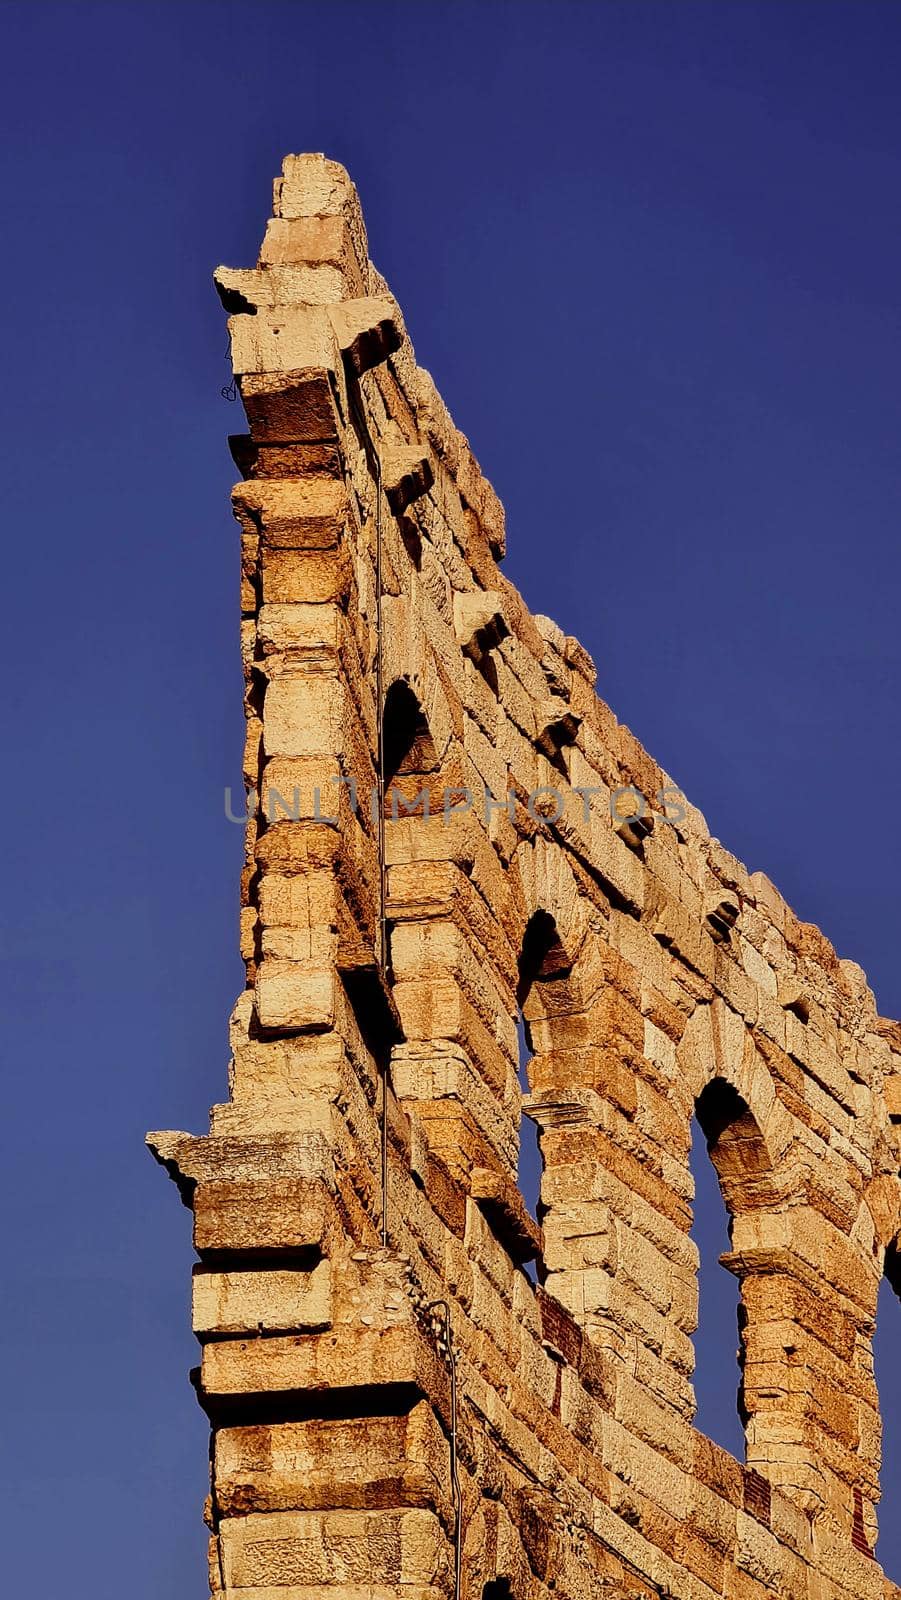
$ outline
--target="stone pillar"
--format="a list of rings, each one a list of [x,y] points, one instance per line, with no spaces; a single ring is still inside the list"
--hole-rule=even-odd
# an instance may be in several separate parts
[[[249,981],[232,1018],[230,1100],[213,1110],[210,1137],[152,1134],[150,1144],[194,1210],[194,1326],[203,1350],[196,1391],[211,1420],[211,1590],[226,1598],[314,1595],[330,1600],[361,1593],[435,1600],[446,1593],[453,1527],[449,1490],[447,1373],[418,1320],[407,1263],[379,1244],[381,1074],[398,1031],[382,968],[376,787],[377,713],[373,669],[378,623],[375,586],[376,521],[391,514],[377,461],[378,441],[354,433],[361,376],[399,346],[403,331],[393,301],[368,295],[370,272],[356,194],[341,168],[316,157],[288,158],[257,271],[217,274],[230,317],[233,363],[252,433],[233,447],[246,478],[232,496],[241,533],[243,641],[247,711],[246,784],[255,799],[242,886],[242,945]]]
[[[796,1500],[814,1519],[823,1514],[873,1549],[876,1541],[876,1507],[879,1497],[879,1417],[871,1354],[878,1276],[849,1239],[810,1207],[796,1205],[779,1213],[756,1212],[734,1219],[732,1251],[721,1259],[741,1282],[742,1359],[748,1464]]]

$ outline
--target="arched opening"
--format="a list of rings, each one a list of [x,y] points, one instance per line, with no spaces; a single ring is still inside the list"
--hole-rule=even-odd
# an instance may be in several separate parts
[[[744,1457],[744,1433],[736,1404],[742,1376],[737,1348],[740,1307],[739,1285],[735,1277],[720,1265],[719,1256],[730,1248],[730,1219],[699,1119],[693,1119],[690,1164],[694,1185],[694,1204],[691,1234],[699,1253],[698,1292],[698,1324],[693,1339],[695,1354],[694,1387],[696,1400],[695,1427],[740,1459]]]
[[[707,1084],[696,1102],[691,1157],[695,1199],[692,1234],[699,1251],[699,1318],[694,1340],[696,1360],[695,1372],[696,1424],[701,1431],[735,1455],[744,1458],[746,1414],[743,1387],[743,1360],[746,1313],[737,1279],[721,1265],[720,1256],[731,1249],[732,1218],[767,1201],[771,1196],[771,1169],[767,1150],[754,1116],[736,1089],[719,1077]]]
[[[533,914],[526,928],[519,960],[517,991],[518,1006],[519,1080],[523,1095],[530,1092],[529,1064],[538,1048],[548,1049],[548,1038],[533,1039],[533,1029],[538,1030],[559,1008],[564,998],[560,983],[569,977],[571,964],[561,943],[553,917],[542,909]],[[518,1185],[527,1209],[539,1221],[542,1166],[539,1129],[531,1117],[526,1114],[521,1118]]]
[[[513,1600],[513,1594],[510,1580],[504,1577],[500,1577],[492,1580],[485,1584],[482,1591],[482,1600]]]
[[[519,964],[518,998],[522,1007],[535,981],[544,983],[568,977],[571,970],[571,962],[567,956],[559,937],[554,919],[550,914],[542,910],[537,910],[530,919],[525,930]]]
[[[876,1329],[873,1342],[874,1369],[882,1428],[880,1483],[882,1495],[876,1556],[884,1570],[897,1578],[901,1573],[901,1518],[896,1514],[901,1501],[901,1428],[895,1420],[901,1415],[901,1364],[898,1357],[901,1344],[901,1255],[897,1242],[886,1251],[884,1274],[878,1298]]]
[[[542,1165],[540,1152],[538,1127],[528,1115],[524,1114],[521,1119],[517,1182],[522,1197],[531,1216],[537,1220],[539,1211]],[[528,1067],[532,1056],[525,1021],[520,1012],[517,1023],[517,1030],[519,1057],[519,1083],[523,1094],[528,1094],[530,1089]],[[535,1275],[530,1265],[530,1275]]]
[[[756,1119],[739,1093],[725,1080],[717,1078],[707,1084],[696,1102],[696,1116],[706,1140],[708,1153],[718,1176],[724,1202],[730,1216],[761,1206],[771,1198],[772,1186],[769,1156]]]
[[[408,802],[414,799],[423,786],[422,780],[438,770],[438,759],[425,714],[414,692],[404,679],[397,679],[389,688],[385,697],[382,725],[382,743],[386,815],[392,816],[392,789]]]

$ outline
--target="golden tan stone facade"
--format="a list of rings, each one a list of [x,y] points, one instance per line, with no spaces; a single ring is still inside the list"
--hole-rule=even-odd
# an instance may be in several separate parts
[[[342,168],[320,156],[287,157],[256,270],[217,273],[249,435],[236,438],[247,727],[245,779],[252,796],[241,904],[247,986],[234,1011],[228,1102],[214,1107],[209,1136],[157,1132],[149,1140],[195,1214],[194,1326],[203,1350],[196,1391],[211,1421],[210,1588],[229,1600],[564,1600],[875,1599],[899,1595],[874,1560],[881,1427],[871,1359],[876,1297],[884,1270],[894,1274],[900,1225],[901,1027],[878,1017],[863,973],[792,912],[765,875],[745,871],[595,692],[595,668],[583,647],[547,618],[532,615],[497,566],[504,553],[503,509],[410,347],[398,306],[371,262],[356,192]],[[697,1285],[689,1153],[692,1116],[699,1117],[733,1224],[728,1265],[740,1280],[745,1465],[692,1428]],[[522,1114],[538,1124],[543,1169],[539,1227],[516,1188]],[[519,1013],[530,1041],[529,1093],[519,1088]]]

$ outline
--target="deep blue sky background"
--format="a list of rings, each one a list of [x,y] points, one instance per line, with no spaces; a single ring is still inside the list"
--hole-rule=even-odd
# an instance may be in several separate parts
[[[140,1146],[147,1127],[204,1128],[209,1103],[226,1095],[226,1016],[242,978],[236,955],[239,831],[223,820],[222,789],[241,780],[236,531],[229,514],[227,434],[241,419],[220,397],[226,335],[209,276],[215,264],[252,265],[283,152],[320,148],[349,165],[362,194],[373,253],[401,301],[417,348],[508,507],[509,577],[597,657],[600,690],[706,813],[712,829],[868,970],[884,1013],[899,1016],[899,687],[901,8],[878,0],[427,4],[194,3],[2,5],[3,408],[5,575],[4,983],[9,992],[6,1030],[2,1493],[6,1589],[42,1600],[141,1600],[204,1595],[205,1424],[188,1387],[189,1215]],[[702,1206],[701,1421],[722,1434],[733,1385],[735,1330],[717,1319],[731,1283],[714,1261],[717,1206]],[[881,1319],[880,1373],[889,1428],[883,1560],[901,1577],[901,1383],[895,1370],[898,1306]]]

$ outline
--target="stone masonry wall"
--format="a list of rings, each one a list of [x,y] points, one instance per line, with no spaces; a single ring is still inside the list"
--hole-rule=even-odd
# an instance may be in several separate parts
[[[196,1392],[211,1421],[210,1586],[225,1600],[582,1600],[586,1597],[832,1600],[901,1596],[873,1560],[881,1435],[870,1345],[882,1272],[898,1280],[901,1026],[878,1017],[862,971],[795,916],[763,873],[748,874],[595,692],[595,668],[583,647],[546,617],[532,615],[502,573],[504,511],[411,347],[398,306],[370,260],[357,195],[344,169],[318,155],[286,158],[256,270],[217,272],[249,434],[235,439],[247,725],[245,781],[258,806],[247,827],[241,928],[248,983],[234,1010],[228,1102],[213,1108],[209,1136],[157,1132],[149,1141],[195,1215],[194,1326],[203,1351]],[[697,1283],[689,1154],[692,1116],[700,1118],[733,1225],[727,1265],[740,1280],[745,1464],[692,1428]],[[543,1172],[538,1226],[516,1189],[522,1114],[538,1124]],[[528,1094],[519,1088],[519,1014],[531,1047]]]

